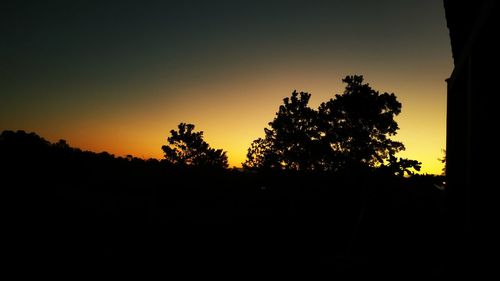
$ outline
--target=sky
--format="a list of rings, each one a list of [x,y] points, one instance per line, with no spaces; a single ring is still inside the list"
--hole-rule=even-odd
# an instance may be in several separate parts
[[[312,93],[311,106],[315,108],[321,103],[343,92],[344,86],[341,80],[347,75],[361,74],[374,89],[395,94],[402,105],[402,112],[397,118],[400,129],[394,139],[404,142],[406,150],[399,155],[421,161],[423,173],[441,174],[442,165],[438,159],[442,157],[445,146],[446,108],[446,79],[450,76],[453,66],[442,1],[430,0],[272,1],[187,1],[106,0],[30,1],[2,1],[0,11],[0,130],[22,130],[34,132],[51,141],[66,139],[71,146],[98,152],[105,151],[121,156],[129,154],[144,158],[163,158],[161,146],[166,144],[169,131],[182,122],[193,123],[212,147],[227,150],[230,166],[240,166],[253,139],[264,136],[264,129],[274,117],[282,100],[295,90]]]

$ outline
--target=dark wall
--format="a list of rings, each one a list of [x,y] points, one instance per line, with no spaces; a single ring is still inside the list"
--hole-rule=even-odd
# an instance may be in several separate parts
[[[457,1],[445,0],[444,2],[455,68],[448,81],[447,128],[447,195],[449,214],[451,247],[463,261],[480,251],[484,251],[488,248],[486,236],[489,232],[486,228],[492,224],[495,203],[493,193],[497,178],[493,168],[497,159],[495,130],[497,126],[496,117],[499,108],[495,102],[498,91],[498,53],[500,49],[497,38],[498,34],[498,2],[489,0]]]

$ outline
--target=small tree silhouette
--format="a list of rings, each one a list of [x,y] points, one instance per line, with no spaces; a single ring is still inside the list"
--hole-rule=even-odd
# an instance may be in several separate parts
[[[413,170],[420,171],[421,167],[421,163],[416,160],[413,160],[405,158],[399,158],[395,157],[393,153],[391,153],[387,162],[382,167],[387,169],[393,174],[398,175],[396,176],[412,175],[414,174]]]
[[[252,142],[251,147],[248,149],[246,161],[243,163],[243,167],[247,169],[267,169],[278,168],[280,165],[277,153],[274,153],[274,149],[272,147],[272,142],[266,138],[258,138]]]
[[[191,124],[181,123],[178,126],[178,131],[172,130],[170,131],[171,135],[168,139],[168,144],[161,147],[164,152],[166,161],[172,164],[182,166],[218,168],[227,168],[228,164],[226,152],[221,149],[216,149],[210,148],[209,144],[203,140],[203,132],[194,132],[195,125]]]
[[[269,123],[270,128],[265,128],[265,139],[260,138],[254,141],[248,150],[247,159],[243,166],[247,168],[279,168],[289,170],[313,170],[319,168],[321,155],[320,143],[321,135],[318,129],[317,112],[309,107],[308,103],[311,96],[309,93],[303,92],[298,93],[294,91],[291,96],[283,99],[283,105],[280,106],[273,121]]]
[[[442,175],[445,176],[446,174],[446,150],[444,149],[442,149],[443,154],[444,154],[442,158],[438,158],[439,161],[444,164],[443,168],[442,169]]]

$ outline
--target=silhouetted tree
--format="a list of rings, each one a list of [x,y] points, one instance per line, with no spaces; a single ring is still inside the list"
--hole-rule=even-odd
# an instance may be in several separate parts
[[[175,165],[198,167],[225,168],[228,167],[226,152],[221,149],[216,149],[210,148],[209,144],[203,140],[203,132],[194,132],[195,125],[191,124],[181,123],[178,126],[178,131],[172,130],[170,131],[171,135],[168,139],[168,144],[161,147],[164,152],[166,161]]]
[[[277,155],[272,148],[272,142],[265,138],[258,138],[252,142],[251,147],[248,149],[247,156],[245,163],[243,163],[243,167],[249,169],[265,169],[276,168],[280,167],[279,161]]]
[[[249,149],[247,155],[247,161],[244,163],[245,167],[258,168],[278,168],[293,170],[311,170],[315,168],[316,162],[316,147],[320,137],[317,126],[317,112],[309,107],[308,104],[311,94],[303,92],[298,93],[294,91],[291,96],[284,99],[273,121],[269,123],[270,128],[265,128],[265,138],[255,140]]]
[[[443,158],[439,158],[438,160],[445,165],[444,166],[442,169],[442,175],[444,175],[445,177],[446,173],[446,150],[444,149],[442,149],[443,154],[444,154]]]
[[[384,164],[384,160],[389,160],[389,156],[405,149],[401,142],[393,141],[389,137],[396,134],[399,127],[394,117],[401,112],[401,105],[394,94],[385,93],[381,94],[370,87],[368,83],[363,83],[363,76],[346,76],[342,81],[348,85],[342,95],[336,95],[334,99],[320,105],[319,110],[320,128],[324,133],[325,138],[332,148],[336,156],[341,156],[334,159],[339,167],[365,166],[374,167]]]
[[[382,165],[383,167],[388,169],[391,173],[397,175],[397,176],[412,175],[414,174],[413,170],[420,171],[421,167],[421,163],[416,160],[413,160],[405,158],[400,158],[396,157],[392,152],[389,156],[389,158],[386,163]]]
[[[311,95],[302,91],[299,95],[295,90],[291,96],[284,99],[274,120],[269,123],[270,128],[265,128],[265,137],[254,141],[248,151],[244,166],[248,168],[276,168],[296,170],[324,170],[335,171],[365,167],[371,168],[384,166],[399,174],[410,173],[411,169],[419,170],[421,165],[418,161],[394,157],[397,152],[404,150],[404,144],[391,140],[390,136],[395,135],[399,127],[393,118],[401,112],[401,105],[394,94],[385,93],[381,94],[370,87],[368,83],[363,83],[363,76],[346,76],[343,80],[347,85],[344,93],[321,104],[318,110],[311,109],[308,104]]]

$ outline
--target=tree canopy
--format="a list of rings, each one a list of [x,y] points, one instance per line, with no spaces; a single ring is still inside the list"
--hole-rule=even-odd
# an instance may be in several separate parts
[[[396,173],[411,173],[412,169],[419,170],[421,165],[418,161],[394,157],[395,154],[405,149],[402,143],[389,139],[396,134],[399,128],[397,123],[394,119],[401,111],[401,104],[393,93],[381,93],[371,88],[368,83],[363,83],[363,76],[354,75],[345,77],[342,81],[347,84],[344,92],[321,104],[317,110],[310,108],[308,104],[311,95],[307,93],[294,91],[291,96],[284,99],[273,121],[269,123],[269,127],[264,129],[266,137],[255,140],[248,149],[247,158],[244,167],[252,169],[263,169],[274,168],[290,170],[311,170],[338,171],[355,168],[367,167],[371,168],[380,167],[385,167]]]
[[[194,131],[195,126],[193,124],[181,123],[178,126],[178,130],[170,130],[171,135],[168,139],[168,144],[161,147],[165,154],[165,159],[168,163],[180,166],[215,168],[228,168],[228,162],[226,152],[221,149],[215,149],[210,147],[203,139],[203,131],[198,132]]]

